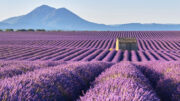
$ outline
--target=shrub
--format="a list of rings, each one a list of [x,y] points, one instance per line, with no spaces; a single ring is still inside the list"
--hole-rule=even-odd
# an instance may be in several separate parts
[[[32,29],[28,29],[28,31],[30,31],[34,32],[36,30]]]
[[[13,32],[15,30],[13,29],[7,29],[4,31],[9,32]]]
[[[47,30],[43,29],[38,29],[35,31],[40,31],[45,32]]]
[[[62,32],[62,30],[57,30],[57,32]]]
[[[17,32],[21,32],[28,31],[26,29],[18,29]]]

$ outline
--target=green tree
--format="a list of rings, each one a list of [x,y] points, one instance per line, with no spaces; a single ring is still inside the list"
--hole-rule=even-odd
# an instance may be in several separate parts
[[[47,30],[43,29],[38,29],[35,31],[40,31],[45,32]]]
[[[25,29],[20,29],[16,30],[19,32],[20,31],[21,32],[28,31]]]
[[[32,29],[28,29],[28,31],[30,31],[34,32],[36,30]]]
[[[7,29],[4,31],[9,32],[13,32],[15,30],[13,29]]]

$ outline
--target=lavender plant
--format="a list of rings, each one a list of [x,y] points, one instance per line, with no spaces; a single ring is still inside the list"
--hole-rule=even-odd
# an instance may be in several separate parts
[[[80,97],[80,101],[160,101],[160,100],[150,85],[150,83],[145,77],[136,67],[131,64],[127,62],[123,62],[125,63],[120,63],[112,66],[112,67],[108,69],[99,76],[96,79],[92,84],[91,88],[88,90],[84,96]]]
[[[25,74],[25,73],[33,71],[37,69],[46,68],[56,66],[62,64],[66,64],[66,62],[54,62],[48,61],[44,62],[40,61],[33,62],[27,61],[0,61],[0,79],[2,79],[15,76],[18,75]]]
[[[140,62],[138,66],[141,70],[151,82],[151,84],[154,88],[159,96],[160,96],[162,100],[167,101],[179,101],[180,99],[180,74],[179,76],[180,70],[180,63],[178,62],[165,62],[159,61],[159,62],[141,63]]]
[[[7,78],[3,80],[0,81],[0,100],[7,101],[58,101],[69,101],[74,100],[81,94],[82,90],[85,90],[86,88],[93,79],[105,69],[109,67],[111,64],[97,62],[89,63],[78,63],[74,62],[76,63],[71,63],[67,65],[60,65],[55,67],[36,70],[33,72],[28,72],[28,73],[17,76],[15,76],[11,78]]]

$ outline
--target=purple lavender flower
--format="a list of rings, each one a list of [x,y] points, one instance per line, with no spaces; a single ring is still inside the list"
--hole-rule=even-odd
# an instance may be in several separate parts
[[[112,66],[112,67],[108,69],[99,76],[98,76],[94,82],[93,82],[91,87],[83,97],[80,97],[80,101],[161,101],[153,90],[151,86],[149,81],[145,77],[137,68],[130,63],[126,62],[124,62]]]
[[[90,63],[83,62],[85,63],[81,62],[80,63],[74,62],[75,63],[70,63],[66,65],[59,65],[54,67],[35,70],[32,72],[28,72],[28,73],[12,77],[13,78],[7,78],[3,80],[0,81],[0,100],[8,100],[12,101],[19,100],[29,100],[33,101],[37,100],[44,101],[50,101],[54,100],[59,101],[65,101],[74,100],[80,95],[83,90],[86,90],[86,87],[88,87],[89,83],[94,80],[96,76],[97,76],[104,70],[110,66],[111,64],[104,63],[98,62],[88,62]]]

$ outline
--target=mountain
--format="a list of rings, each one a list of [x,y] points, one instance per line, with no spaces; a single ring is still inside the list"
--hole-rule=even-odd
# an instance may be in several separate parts
[[[25,15],[14,17],[7,19],[1,22],[0,23],[0,29],[5,29],[9,28],[18,29],[37,29],[56,30],[96,30],[100,31],[105,30],[103,31],[109,30],[113,31],[112,30],[116,31],[121,30],[180,30],[180,25],[160,24],[145,24],[133,23],[129,24],[113,25],[109,25],[99,24],[87,21],[81,18],[72,12],[65,8],[62,8],[56,9],[52,7],[45,5],[43,5],[35,9],[31,12]]]
[[[2,29],[11,28],[11,24],[6,23],[2,22],[0,22],[0,29]]]
[[[43,5],[35,9],[31,12],[25,15],[17,17],[12,17],[1,22],[4,23],[12,25],[10,26],[12,27],[7,26],[6,28],[23,29],[30,29],[28,28],[37,29],[42,29],[53,30],[57,29],[68,30],[102,30],[108,26],[102,24],[98,24],[90,22],[87,21],[79,17],[75,14],[65,8],[56,9],[48,6],[47,5]]]
[[[117,25],[113,25],[114,28],[119,29],[120,28],[122,30],[127,30],[140,31],[138,30],[143,31],[153,31],[151,30],[156,31],[176,31],[180,30],[180,24],[155,24],[157,23],[148,24],[134,23],[131,23],[127,24],[123,24]]]

